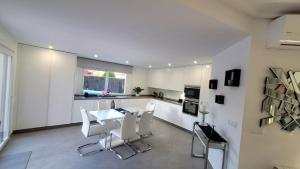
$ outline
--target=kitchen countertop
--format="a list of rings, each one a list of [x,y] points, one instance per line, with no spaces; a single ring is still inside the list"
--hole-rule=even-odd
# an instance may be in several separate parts
[[[181,107],[182,103],[179,103],[177,100],[168,98],[163,98],[163,99],[155,97],[151,95],[143,95],[139,96],[125,95],[109,96],[92,96],[86,97],[82,95],[75,95],[74,98],[74,100],[94,100],[111,99],[146,99],[144,98],[154,99],[170,103],[178,105],[180,105]]]

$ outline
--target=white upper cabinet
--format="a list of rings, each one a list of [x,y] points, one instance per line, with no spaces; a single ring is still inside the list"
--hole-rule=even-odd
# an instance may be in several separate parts
[[[148,83],[149,87],[169,90],[182,91],[184,90],[184,85],[196,85],[200,87],[203,76],[202,76],[204,71],[202,70],[206,69],[206,66],[200,65],[196,65],[198,66],[190,66],[177,68],[163,69],[154,69],[149,71],[149,75],[148,76],[149,78]]]
[[[24,45],[20,45],[19,51],[20,57],[18,71],[19,84],[18,87],[18,104],[17,125],[17,129],[24,129],[38,127],[47,126],[47,120],[48,102],[50,73],[51,59],[51,52],[47,50]]]
[[[52,64],[51,68],[49,97],[48,120],[48,126],[56,125],[65,124],[71,123],[71,116],[73,99],[74,83],[74,78],[76,66],[76,61],[77,59],[75,55],[61,52],[56,52],[52,52]]]
[[[170,90],[183,91],[183,86],[184,86],[182,82],[183,75],[181,71],[177,69],[154,69],[149,71],[148,79],[149,77],[148,83],[149,87],[164,89]]]

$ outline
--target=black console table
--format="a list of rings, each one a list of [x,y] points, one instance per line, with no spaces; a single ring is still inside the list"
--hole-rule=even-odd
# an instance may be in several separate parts
[[[198,122],[194,122],[193,127],[192,145],[191,148],[191,155],[192,157],[203,158],[205,159],[204,165],[204,169],[207,169],[208,160],[208,156],[209,148],[218,149],[222,150],[223,152],[222,169],[225,169],[226,153],[228,145],[227,141],[216,132],[211,126],[207,125],[200,125],[200,123]],[[194,143],[196,135],[204,147],[203,154],[198,154],[194,153]]]

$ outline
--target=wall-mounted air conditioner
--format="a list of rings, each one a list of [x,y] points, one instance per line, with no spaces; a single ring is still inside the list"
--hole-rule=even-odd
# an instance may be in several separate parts
[[[292,49],[300,49],[300,15],[284,15],[272,21],[269,26],[269,30],[268,34],[267,45],[270,48]]]

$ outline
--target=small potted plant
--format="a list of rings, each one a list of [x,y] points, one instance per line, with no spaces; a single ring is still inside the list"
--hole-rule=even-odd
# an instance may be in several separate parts
[[[140,93],[145,89],[143,89],[140,87],[136,87],[132,89],[134,90],[132,91],[134,91],[136,96],[140,96]]]

